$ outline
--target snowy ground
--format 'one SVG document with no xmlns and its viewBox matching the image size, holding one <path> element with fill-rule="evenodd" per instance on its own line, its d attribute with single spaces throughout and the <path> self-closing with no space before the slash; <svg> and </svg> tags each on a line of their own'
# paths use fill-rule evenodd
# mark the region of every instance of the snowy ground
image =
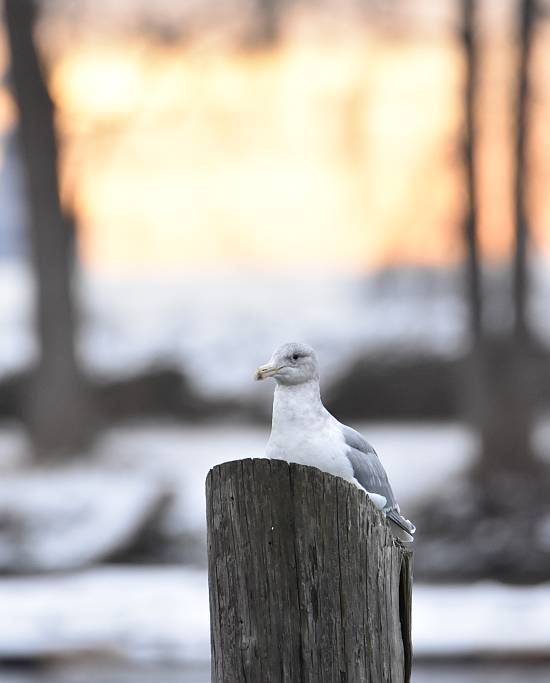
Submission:
<svg viewBox="0 0 550 683">
<path fill-rule="evenodd" d="M 158 362 L 183 368 L 201 394 L 232 397 L 255 393 L 259 388 L 250 380 L 253 370 L 281 341 L 306 340 L 318 348 L 326 382 L 340 373 L 359 355 L 374 349 L 422 351 L 454 356 L 464 348 L 467 322 L 460 272 L 400 268 L 391 272 L 360 276 L 313 272 L 300 275 L 295 272 L 268 273 L 259 271 L 201 272 L 166 275 L 114 275 L 83 272 L 78 281 L 78 300 L 82 323 L 79 345 L 84 364 L 90 373 L 108 376 L 130 375 Z M 21 261 L 0 261 L 0 376 L 25 366 L 35 357 L 37 349 L 32 333 L 33 282 L 30 272 Z M 529 303 L 533 327 L 545 340 L 550 338 L 550 319 L 547 313 L 550 296 L 550 277 L 546 261 L 531 263 L 535 295 Z M 498 277 L 493 284 L 500 293 L 506 289 Z"/>
<path fill-rule="evenodd" d="M 259 391 L 251 379 L 254 368 L 266 360 L 276 345 L 289 340 L 307 340 L 319 350 L 327 381 L 366 349 L 392 346 L 450 354 L 456 353 L 464 342 L 465 312 L 455 276 L 437 272 L 421 274 L 404 269 L 391 280 L 310 272 L 301 276 L 295 273 L 268 274 L 259 271 L 130 277 L 82 274 L 78 289 L 83 324 L 80 337 L 81 356 L 91 374 L 127 375 L 159 362 L 182 367 L 200 392 L 211 395 L 239 396 Z M 36 355 L 36 345 L 31 332 L 33 285 L 29 271 L 20 264 L 0 262 L 0 375 L 24 366 Z"/>
<path fill-rule="evenodd" d="M 271 426 L 254 427 L 215 423 L 208 426 L 188 428 L 166 424 L 156 426 L 152 424 L 111 430 L 97 447 L 97 451 L 110 466 L 143 471 L 152 479 L 171 482 L 178 500 L 173 515 L 194 529 L 205 528 L 204 484 L 208 469 L 221 462 L 237 459 L 263 457 Z M 475 448 L 474 436 L 459 423 L 406 423 L 378 424 L 359 423 L 354 425 L 377 447 L 403 508 L 422 499 L 438 485 L 445 486 L 471 462 Z"/>
<path fill-rule="evenodd" d="M 105 567 L 61 574 L 0 579 L 0 657 L 21 658 L 85 653 L 112 657 L 149 666 L 172 662 L 177 666 L 206 663 L 209 653 L 207 586 L 205 570 L 176 567 Z M 175 499 L 166 523 L 204 535 L 204 479 L 209 468 L 220 461 L 262 455 L 269 429 L 219 423 L 193 428 L 164 423 L 121 427 L 106 433 L 87 460 L 62 469 L 30 473 L 24 465 L 24 445 L 13 431 L 4 431 L 0 450 L 21 455 L 4 461 L 0 481 L 0 505 L 10 497 L 35 512 L 35 524 L 39 526 L 48 511 L 83 504 L 86 514 L 70 514 L 71 530 L 53 527 L 50 541 L 58 545 L 55 553 L 42 537 L 46 561 L 76 559 L 85 547 L 99 547 L 112 530 L 108 515 L 116 514 L 121 525 L 132 507 L 119 504 L 136 483 L 136 490 L 170 490 Z M 533 588 L 510 588 L 488 582 L 469 586 L 415 586 L 413 614 L 415 652 L 419 655 L 474 657 L 497 654 L 522 655 L 546 652 L 550 647 L 550 585 Z M 376 445 L 386 465 L 405 511 L 435 488 L 450 486 L 471 460 L 475 444 L 472 435 L 459 424 L 357 424 L 358 428 Z M 173 680 L 167 676 L 150 679 L 156 683 Z"/>
<path fill-rule="evenodd" d="M 207 665 L 196 667 L 130 667 L 100 664 L 95 666 L 87 664 L 51 666 L 43 670 L 17 671 L 0 669 L 0 683 L 91 683 L 166 683 L 210 683 L 210 671 Z M 538 665 L 525 666 L 493 664 L 491 665 L 470 665 L 466 666 L 446 665 L 430 666 L 416 665 L 413 670 L 413 683 L 547 683 L 550 679 L 550 667 Z"/>
<path fill-rule="evenodd" d="M 4 579 L 0 580 L 0 603 L 3 609 L 0 624 L 0 658 L 25 658 L 99 653 L 123 660 L 147 664 L 165 662 L 194 664 L 209 661 L 209 633 L 207 579 L 205 571 L 179 568 L 113 568 L 105 567 L 68 575 Z M 535 587 L 507 587 L 492 583 L 480 583 L 469 586 L 415 586 L 413 606 L 413 631 L 414 651 L 418 657 L 442 656 L 483 657 L 495 655 L 535 655 L 550 651 L 550 585 Z"/>
<path fill-rule="evenodd" d="M 34 468 L 26 466 L 26 442 L 15 429 L 0 429 L 0 517 L 11 522 L 0 525 L 0 569 L 11 572 L 30 571 L 72 570 L 109 557 L 120 547 L 128 547 L 143 531 L 150 519 L 162 508 L 161 519 L 157 524 L 167 545 L 176 549 L 169 557 L 190 561 L 204 555 L 205 519 L 204 484 L 208 470 L 220 462 L 236 459 L 262 457 L 270 428 L 218 423 L 196 427 L 185 427 L 172 423 L 142 423 L 110 430 L 98 441 L 93 452 L 62 467 Z M 399 424 L 355 424 L 376 446 L 386 467 L 403 510 L 410 515 L 415 503 L 437 488 L 450 486 L 472 458 L 475 443 L 470 431 L 458 424 Z M 184 542 L 191 545 L 185 554 Z"/>
</svg>

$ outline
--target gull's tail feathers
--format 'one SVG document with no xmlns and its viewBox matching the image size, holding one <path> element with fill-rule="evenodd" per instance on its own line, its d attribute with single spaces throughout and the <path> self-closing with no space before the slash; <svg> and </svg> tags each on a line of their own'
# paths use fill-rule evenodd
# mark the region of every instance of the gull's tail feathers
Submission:
<svg viewBox="0 0 550 683">
<path fill-rule="evenodd" d="M 390 510 L 386 512 L 386 518 L 390 521 L 393 533 L 396 537 L 405 542 L 412 542 L 416 527 L 409 520 L 405 518 L 396 510 Z"/>
</svg>

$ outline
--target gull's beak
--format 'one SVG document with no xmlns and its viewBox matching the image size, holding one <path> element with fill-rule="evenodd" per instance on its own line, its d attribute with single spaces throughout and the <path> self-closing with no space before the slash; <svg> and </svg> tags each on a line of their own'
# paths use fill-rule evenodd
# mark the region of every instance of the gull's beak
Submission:
<svg viewBox="0 0 550 683">
<path fill-rule="evenodd" d="M 255 376 L 255 380 L 262 380 L 266 378 L 274 376 L 278 372 L 279 368 L 272 364 L 268 363 L 259 367 L 256 371 Z"/>
</svg>

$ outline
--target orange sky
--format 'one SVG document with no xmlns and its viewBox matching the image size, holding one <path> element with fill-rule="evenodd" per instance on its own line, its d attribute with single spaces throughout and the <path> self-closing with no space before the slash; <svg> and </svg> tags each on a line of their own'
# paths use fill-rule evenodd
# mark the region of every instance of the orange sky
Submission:
<svg viewBox="0 0 550 683">
<path fill-rule="evenodd" d="M 395 40 L 363 35 L 331 40 L 288 40 L 274 52 L 251 53 L 157 46 L 140 41 L 80 42 L 52 64 L 51 85 L 63 138 L 63 189 L 65 200 L 75 206 L 81 227 L 81 253 L 86 264 L 100 268 L 178 268 L 243 265 L 271 268 L 306 266 L 342 269 L 361 269 L 397 263 L 450 264 L 463 258 L 460 235 L 461 194 L 458 134 L 460 125 L 462 64 L 459 46 L 444 37 Z M 480 231 L 485 252 L 496 259 L 506 254 L 511 240 L 510 152 L 503 143 L 510 129 L 506 84 L 512 54 L 498 45 L 485 60 L 482 125 L 483 141 L 479 162 L 484 189 Z M 532 192 L 537 238 L 542 242 L 550 232 L 544 181 L 549 172 L 544 152 L 550 145 L 550 134 L 538 124 L 535 163 L 538 178 Z M 539 112 L 550 104 L 542 95 L 538 101 Z"/>
<path fill-rule="evenodd" d="M 172 267 L 232 262 L 276 267 L 311 266 L 357 268 L 402 260 L 435 263 L 457 258 L 458 240 L 449 228 L 456 222 L 456 171 L 448 161 L 456 119 L 452 115 L 457 78 L 456 53 L 439 45 L 358 43 L 309 44 L 302 41 L 268 54 L 197 54 L 174 50 L 152 52 L 145 46 L 91 48 L 69 53 L 53 72 L 53 93 L 61 112 L 61 125 L 68 133 L 64 170 L 83 224 L 83 253 L 86 261 L 116 267 L 126 263 Z"/>
</svg>

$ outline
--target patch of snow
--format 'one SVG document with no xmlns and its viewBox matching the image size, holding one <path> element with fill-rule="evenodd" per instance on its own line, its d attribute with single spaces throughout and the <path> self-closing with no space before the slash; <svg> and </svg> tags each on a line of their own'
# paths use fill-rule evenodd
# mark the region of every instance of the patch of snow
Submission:
<svg viewBox="0 0 550 683">
<path fill-rule="evenodd" d="M 89 651 L 101 651 L 134 660 L 207 660 L 210 652 L 207 580 L 204 572 L 178 568 L 149 569 L 103 568 L 70 575 L 35 578 L 0 579 L 0 601 L 3 617 L 0 624 L 0 657 L 50 655 Z"/>
<path fill-rule="evenodd" d="M 0 657 L 62 654 L 86 651 L 112 653 L 133 661 L 208 661 L 210 649 L 207 576 L 205 572 L 178 568 L 135 568 L 118 567 L 96 569 L 76 574 L 60 576 L 0 579 L 0 603 L 3 609 L 0 624 Z M 422 656 L 503 654 L 509 656 L 549 651 L 550 645 L 550 628 L 548 624 L 550 609 L 550 585 L 517 588 L 491 583 L 481 583 L 468 586 L 415 586 L 413 605 L 413 637 L 415 654 Z"/>
<path fill-rule="evenodd" d="M 490 582 L 482 582 L 467 586 L 440 586 L 418 585 L 414 587 L 413 600 L 413 647 L 416 655 L 464 655 L 473 656 L 494 653 L 500 653 L 508 655 L 547 652 L 550 648 L 550 624 L 548 618 L 550 611 L 550 585 L 512 587 Z"/>
<path fill-rule="evenodd" d="M 92 370 L 104 374 L 120 373 L 120 368 L 137 369 L 157 358 L 170 360 L 183 367 L 199 390 L 207 394 L 234 396 L 258 391 L 251 379 L 255 367 L 265 361 L 277 346 L 288 340 L 307 340 L 318 349 L 328 380 L 361 352 L 393 343 L 413 349 L 425 349 L 447 354 L 457 352 L 463 342 L 465 311 L 458 292 L 435 284 L 426 291 L 421 278 L 400 276 L 382 286 L 364 277 L 309 272 L 303 276 L 295 273 L 218 272 L 148 278 L 98 277 L 86 272 L 82 284 L 82 300 L 88 322 L 82 338 L 82 355 Z"/>
<path fill-rule="evenodd" d="M 328 382 L 358 356 L 369 350 L 387 348 L 423 350 L 448 355 L 456 354 L 463 345 L 465 330 L 465 309 L 452 275 L 404 271 L 384 277 L 314 273 L 214 272 L 133 277 L 102 274 L 85 271 L 79 273 L 77 293 L 82 322 L 78 339 L 81 358 L 90 374 L 104 376 L 131 375 L 155 364 L 166 363 L 183 369 L 200 392 L 210 396 L 264 395 L 251 379 L 256 366 L 264 362 L 280 343 L 293 339 L 308 341 L 318 349 L 325 372 L 324 377 Z M 0 373 L 12 371 L 35 359 L 37 350 L 32 328 L 33 282 L 30 270 L 22 264 L 0 262 L 0 323 L 3 333 L 0 343 Z"/>
<path fill-rule="evenodd" d="M 0 379 L 5 375 L 23 369 L 36 359 L 38 350 L 32 327 L 34 288 L 34 283 L 30 269 L 19 262 L 13 261 L 0 261 L 0 328 L 3 332 L 0 336 Z"/>
<path fill-rule="evenodd" d="M 222 462 L 239 459 L 263 457 L 270 430 L 269 423 L 262 427 L 243 426 L 218 423 L 195 427 L 150 423 L 109 430 L 97 446 L 98 454 L 108 466 L 135 472 L 140 471 L 149 479 L 170 490 L 175 500 L 170 519 L 175 528 L 202 530 L 205 526 L 204 482 L 210 468 Z M 401 423 L 362 423 L 355 425 L 376 448 L 387 470 L 394 489 L 403 509 L 426 497 L 439 488 L 447 485 L 460 475 L 470 463 L 475 449 L 475 439 L 467 428 L 457 423 L 427 423 L 423 424 Z"/>
<path fill-rule="evenodd" d="M 66 468 L 34 469 L 4 474 L 0 484 L 0 567 L 4 572 L 64 570 L 85 566 L 109 556 L 132 541 L 158 508 L 164 497 L 164 492 L 143 477 L 129 473 L 114 473 L 84 466 L 73 466 Z"/>
<path fill-rule="evenodd" d="M 14 454 L 11 468 L 8 455 L 0 483 L 0 514 L 4 520 L 0 530 L 0 568 L 6 571 L 32 571 L 67 570 L 99 561 L 135 541 L 148 522 L 155 518 L 159 556 L 167 549 L 170 557 L 202 557 L 205 533 L 205 478 L 212 467 L 224 461 L 263 457 L 270 426 L 256 427 L 224 423 L 215 423 L 192 427 L 170 423 L 126 424 L 108 431 L 98 440 L 93 451 L 74 463 L 53 468 L 17 467 L 17 451 L 25 445 L 16 438 L 17 431 L 0 433 L 0 463 L 3 449 Z M 470 462 L 473 440 L 467 429 L 457 424 L 420 424 L 355 424 L 376 447 L 386 468 L 403 511 L 413 518 L 414 504 L 435 491 L 452 483 Z M 148 551 L 153 556 L 155 549 L 152 545 Z"/>
<path fill-rule="evenodd" d="M 457 422 L 427 422 L 421 423 L 393 422 L 391 423 L 362 423 L 354 425 L 376 449 L 384 465 L 401 506 L 411 505 L 424 500 L 439 489 L 451 486 L 456 481 L 460 479 L 466 470 L 474 461 L 478 448 L 477 435 L 465 425 Z"/>
<path fill-rule="evenodd" d="M 12 422 L 5 421 L 0 423 L 0 473 L 16 470 L 31 463 L 31 446 L 29 438 L 22 425 Z"/>
<path fill-rule="evenodd" d="M 147 425 L 121 427 L 108 431 L 97 445 L 97 455 L 107 468 L 117 470 L 123 477 L 125 472 L 140 472 L 145 479 L 170 492 L 174 501 L 167 522 L 172 528 L 203 532 L 206 524 L 205 491 L 205 482 L 209 469 L 222 462 L 246 458 L 263 457 L 268 436 L 267 429 L 244 426 L 233 426 L 226 424 L 213 424 L 196 427 L 184 427 L 168 423 L 160 424 L 151 423 Z"/>
</svg>

